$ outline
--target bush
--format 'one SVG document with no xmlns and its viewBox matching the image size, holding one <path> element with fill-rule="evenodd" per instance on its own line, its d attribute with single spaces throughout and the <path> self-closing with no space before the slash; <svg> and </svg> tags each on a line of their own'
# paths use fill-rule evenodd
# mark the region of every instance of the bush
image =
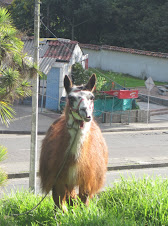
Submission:
<svg viewBox="0 0 168 226">
<path fill-rule="evenodd" d="M 73 84 L 77 85 L 86 84 L 88 81 L 90 77 L 94 72 L 95 74 L 95 72 L 91 70 L 93 69 L 86 70 L 85 71 L 80 63 L 75 63 L 72 67 L 72 80 Z M 96 90 L 98 91 L 102 90 L 102 87 L 104 87 L 107 82 L 105 77 L 101 75 L 98 73 L 96 73 L 96 79 L 97 77 L 96 86 Z M 110 89 L 105 89 L 103 88 L 103 90 L 108 90 Z M 109 84 L 111 85 L 111 81 Z"/>
<path fill-rule="evenodd" d="M 88 82 L 89 78 L 91 75 L 91 74 L 88 70 L 84 70 L 81 64 L 80 63 L 76 63 L 72 65 L 72 80 L 73 84 L 78 85 L 84 84 Z"/>
<path fill-rule="evenodd" d="M 5 182 L 7 178 L 7 174 L 2 170 L 0 168 L 0 186 L 2 186 Z M 1 146 L 0 147 L 0 163 L 2 161 L 6 158 L 6 154 L 7 152 L 5 147 Z"/>
</svg>

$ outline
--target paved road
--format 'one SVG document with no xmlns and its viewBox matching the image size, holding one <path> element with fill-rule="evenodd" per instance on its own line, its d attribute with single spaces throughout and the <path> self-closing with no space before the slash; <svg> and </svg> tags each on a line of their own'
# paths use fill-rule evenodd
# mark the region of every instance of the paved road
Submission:
<svg viewBox="0 0 168 226">
<path fill-rule="evenodd" d="M 154 161 L 164 161 L 168 162 L 168 131 L 148 131 L 144 132 L 131 132 L 103 133 L 109 148 L 109 156 L 111 164 L 125 163 L 129 164 L 134 163 L 138 163 Z M 22 167 L 27 170 L 29 169 L 29 159 L 30 135 L 0 135 L 0 144 L 2 144 L 8 148 L 8 157 L 5 161 L 5 164 L 13 166 L 14 170 L 18 169 L 23 172 L 24 171 Z M 126 178 L 132 174 L 136 177 L 141 177 L 145 174 L 149 176 L 154 176 L 159 175 L 163 177 L 163 178 L 167 178 L 168 174 L 168 167 L 162 168 L 155 168 L 149 169 L 131 170 L 111 171 L 107 172 L 107 178 L 105 186 L 111 186 L 114 181 L 119 181 L 122 174 Z M 29 182 L 27 177 L 22 179 L 16 179 L 8 180 L 8 185 L 0 192 L 0 196 L 2 196 L 3 191 L 9 193 L 12 188 L 17 189 L 23 187 L 27 189 Z M 40 149 L 41 141 L 44 136 L 38 136 L 38 154 Z M 40 191 L 39 186 L 39 180 L 37 180 L 38 188 L 38 192 Z"/>
<path fill-rule="evenodd" d="M 168 131 L 148 131 L 144 132 L 128 132 L 106 133 L 102 133 L 107 143 L 109 150 L 109 165 L 111 166 L 131 164 L 153 163 L 168 162 Z M 8 158 L 3 162 L 2 166 L 6 166 L 5 170 L 9 173 L 20 172 L 25 172 L 29 170 L 29 163 L 30 141 L 30 135 L 0 135 L 0 144 L 6 146 L 8 150 Z M 44 136 L 38 136 L 38 158 L 39 156 L 41 142 Z"/>
</svg>

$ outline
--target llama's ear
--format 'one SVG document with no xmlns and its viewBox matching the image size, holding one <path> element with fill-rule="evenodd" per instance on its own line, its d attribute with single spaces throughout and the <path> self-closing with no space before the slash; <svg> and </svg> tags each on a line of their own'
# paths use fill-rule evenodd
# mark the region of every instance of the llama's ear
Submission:
<svg viewBox="0 0 168 226">
<path fill-rule="evenodd" d="M 72 87 L 72 82 L 68 76 L 66 75 L 65 74 L 64 82 L 64 86 L 67 93 L 69 93 Z"/>
<path fill-rule="evenodd" d="M 92 92 L 94 91 L 94 89 L 96 82 L 96 74 L 92 74 L 92 75 L 89 80 L 87 84 L 85 85 L 86 89 Z"/>
</svg>

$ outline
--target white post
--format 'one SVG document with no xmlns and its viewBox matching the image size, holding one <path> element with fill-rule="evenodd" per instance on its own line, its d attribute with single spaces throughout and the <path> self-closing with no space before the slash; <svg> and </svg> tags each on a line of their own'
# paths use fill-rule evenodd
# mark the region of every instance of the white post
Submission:
<svg viewBox="0 0 168 226">
<path fill-rule="evenodd" d="M 32 86 L 33 84 L 32 95 L 32 119 L 31 138 L 30 157 L 30 167 L 29 184 L 29 188 L 36 193 L 36 172 L 37 152 L 37 140 L 38 120 L 38 92 L 39 78 L 38 74 L 35 74 L 33 77 Z M 34 62 L 37 66 L 38 69 L 39 63 L 39 41 L 40 21 L 40 4 L 39 0 L 35 0 L 35 6 L 34 25 Z"/>
<path fill-rule="evenodd" d="M 149 113 L 149 101 L 150 95 L 150 91 L 148 89 L 148 101 L 147 114 L 147 123 L 148 125 Z"/>
<path fill-rule="evenodd" d="M 150 77 L 145 81 L 145 85 L 147 89 L 148 93 L 148 101 L 147 116 L 147 123 L 148 125 L 149 117 L 149 104 L 150 92 L 153 88 L 155 85 L 152 78 Z"/>
</svg>

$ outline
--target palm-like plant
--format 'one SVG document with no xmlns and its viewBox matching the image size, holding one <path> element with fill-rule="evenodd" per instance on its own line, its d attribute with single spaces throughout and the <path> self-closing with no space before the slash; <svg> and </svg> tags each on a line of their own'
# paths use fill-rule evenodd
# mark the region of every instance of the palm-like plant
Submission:
<svg viewBox="0 0 168 226">
<path fill-rule="evenodd" d="M 31 95 L 30 82 L 29 84 L 28 80 L 31 74 L 34 74 L 34 66 L 30 66 L 30 64 L 27 64 L 25 56 L 23 53 L 23 43 L 19 37 L 18 39 L 18 32 L 12 24 L 11 17 L 7 10 L 3 8 L 0 8 L 0 114 L 1 122 L 8 125 L 14 116 L 14 111 L 11 106 L 11 104 L 15 99 L 22 98 L 26 97 Z"/>
<path fill-rule="evenodd" d="M 31 95 L 30 82 L 29 84 L 28 80 L 31 74 L 34 74 L 34 66 L 31 67 L 30 64 L 28 65 L 25 60 L 25 56 L 23 54 L 23 43 L 18 36 L 18 31 L 13 27 L 10 15 L 6 9 L 0 7 L 0 116 L 1 122 L 7 126 L 14 117 L 15 113 L 12 107 L 12 102 L 16 99 L 25 97 Z M 0 170 L 0 185 L 2 185 L 7 177 L 4 171 Z M 1 146 L 0 147 L 0 161 L 2 161 L 6 153 L 6 148 Z"/>
</svg>

